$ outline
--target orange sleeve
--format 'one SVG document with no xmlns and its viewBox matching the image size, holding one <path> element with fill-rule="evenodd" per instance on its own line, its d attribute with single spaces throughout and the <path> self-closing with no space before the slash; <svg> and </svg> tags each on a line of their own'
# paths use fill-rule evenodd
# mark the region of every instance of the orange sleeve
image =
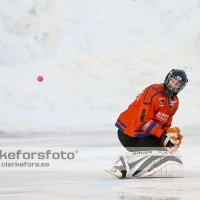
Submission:
<svg viewBox="0 0 200 200">
<path fill-rule="evenodd" d="M 161 93 L 163 93 L 163 91 L 160 91 L 153 85 L 145 89 L 145 90 L 140 99 L 140 104 L 138 112 L 137 121 L 138 122 L 137 126 L 141 131 L 145 131 L 147 134 L 152 135 L 159 137 L 160 137 L 164 130 L 157 125 L 154 121 L 153 118 L 154 120 L 155 111 L 157 110 L 157 106 L 159 105 L 157 98 L 157 95 Z"/>
</svg>

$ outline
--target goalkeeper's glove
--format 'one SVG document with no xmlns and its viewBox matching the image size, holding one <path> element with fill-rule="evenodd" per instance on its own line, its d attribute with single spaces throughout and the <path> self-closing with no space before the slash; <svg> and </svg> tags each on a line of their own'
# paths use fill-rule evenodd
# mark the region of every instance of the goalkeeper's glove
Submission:
<svg viewBox="0 0 200 200">
<path fill-rule="evenodd" d="M 171 128 L 170 128 L 166 131 L 169 133 L 177 133 L 177 138 L 174 138 L 179 140 L 179 147 L 182 141 L 183 137 L 180 133 L 180 129 L 177 127 L 173 127 Z"/>
<path fill-rule="evenodd" d="M 160 138 L 161 138 L 162 141 L 165 148 L 171 153 L 172 153 L 178 149 L 182 141 L 183 136 L 180 133 L 180 129 L 177 127 L 172 127 L 174 128 L 169 128 L 168 130 L 163 132 Z"/>
</svg>

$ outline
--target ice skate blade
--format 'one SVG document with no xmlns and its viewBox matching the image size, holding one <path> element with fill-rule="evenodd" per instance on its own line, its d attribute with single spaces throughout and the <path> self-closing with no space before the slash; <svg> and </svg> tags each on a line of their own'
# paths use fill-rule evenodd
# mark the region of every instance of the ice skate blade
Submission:
<svg viewBox="0 0 200 200">
<path fill-rule="evenodd" d="M 104 170 L 109 173 L 110 174 L 111 174 L 120 179 L 124 179 L 126 176 L 126 172 L 121 172 L 117 171 L 119 172 L 114 171 L 116 172 L 106 169 Z"/>
</svg>

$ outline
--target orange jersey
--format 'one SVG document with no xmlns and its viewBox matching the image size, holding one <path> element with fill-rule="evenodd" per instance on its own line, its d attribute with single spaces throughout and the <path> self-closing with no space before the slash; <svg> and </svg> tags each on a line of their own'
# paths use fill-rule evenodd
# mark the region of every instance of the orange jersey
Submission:
<svg viewBox="0 0 200 200">
<path fill-rule="evenodd" d="M 171 126 L 172 118 L 178 108 L 179 102 L 177 95 L 170 99 L 166 96 L 163 91 L 163 84 L 155 84 L 148 87 L 141 93 L 137 96 L 135 100 L 128 108 L 128 109 L 121 113 L 115 125 L 124 133 L 130 136 L 135 137 L 144 137 L 152 135 L 160 137 L 164 130 L 166 130 Z"/>
</svg>

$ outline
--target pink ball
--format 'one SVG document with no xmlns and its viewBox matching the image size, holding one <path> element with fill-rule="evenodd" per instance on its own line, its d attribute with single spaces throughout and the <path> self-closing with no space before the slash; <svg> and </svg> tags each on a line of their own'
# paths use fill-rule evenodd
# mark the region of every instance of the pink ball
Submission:
<svg viewBox="0 0 200 200">
<path fill-rule="evenodd" d="M 42 76 L 38 76 L 37 79 L 40 83 L 41 82 L 43 81 L 43 77 Z"/>
</svg>

